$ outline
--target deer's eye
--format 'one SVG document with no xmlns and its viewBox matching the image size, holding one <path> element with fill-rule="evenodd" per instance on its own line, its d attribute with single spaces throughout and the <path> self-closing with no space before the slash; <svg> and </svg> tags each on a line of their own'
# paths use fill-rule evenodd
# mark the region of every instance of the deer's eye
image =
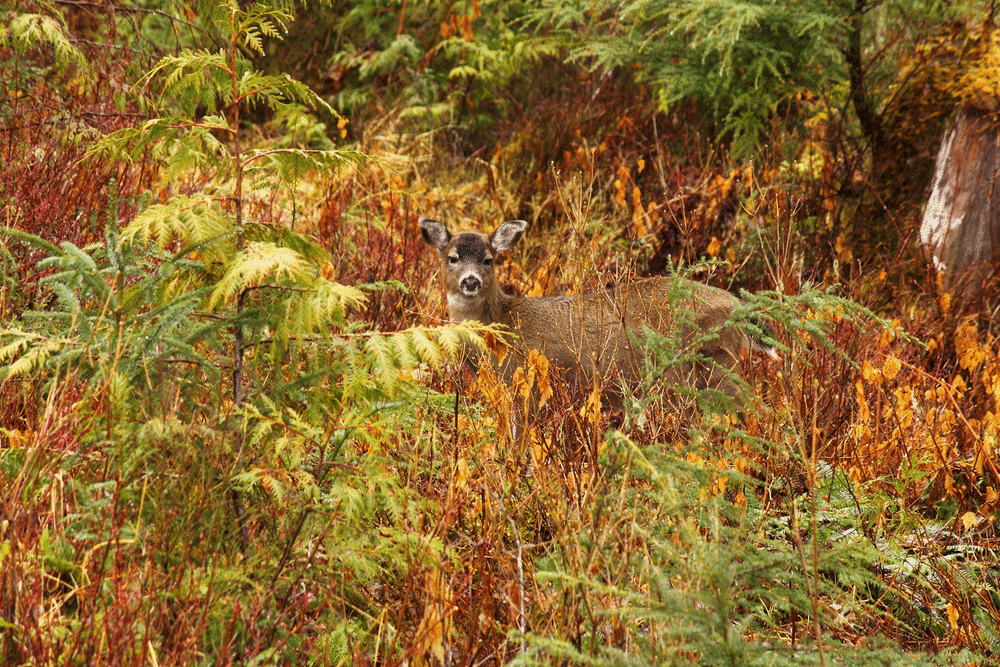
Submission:
<svg viewBox="0 0 1000 667">
<path fill-rule="evenodd" d="M 450 265 L 455 265 L 457 264 L 459 260 L 458 256 L 452 255 L 448 257 L 448 261 Z"/>
<path fill-rule="evenodd" d="M 483 260 L 483 264 L 486 266 L 491 266 L 493 261 L 492 258 L 488 257 Z"/>
</svg>

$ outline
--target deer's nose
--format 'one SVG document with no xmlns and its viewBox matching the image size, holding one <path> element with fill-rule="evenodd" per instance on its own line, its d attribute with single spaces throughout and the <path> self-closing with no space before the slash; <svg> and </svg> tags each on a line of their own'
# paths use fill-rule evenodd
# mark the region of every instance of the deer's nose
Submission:
<svg viewBox="0 0 1000 667">
<path fill-rule="evenodd" d="M 468 275 L 461 280 L 460 285 L 463 292 L 466 296 L 473 296 L 478 293 L 482 286 L 481 280 L 476 275 Z"/>
</svg>

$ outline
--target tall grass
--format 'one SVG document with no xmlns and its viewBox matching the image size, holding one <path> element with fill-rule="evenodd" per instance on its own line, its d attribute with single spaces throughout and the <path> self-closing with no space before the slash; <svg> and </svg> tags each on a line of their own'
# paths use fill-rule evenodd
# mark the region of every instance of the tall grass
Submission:
<svg viewBox="0 0 1000 667">
<path fill-rule="evenodd" d="M 203 160 L 153 164 L 151 156 L 194 151 L 157 137 L 112 186 L 110 153 L 93 150 L 95 184 L 71 207 L 55 187 L 4 195 L 0 259 L 0 654 L 8 664 L 776 664 L 990 664 L 1000 650 L 1000 599 L 995 537 L 1000 366 L 990 322 L 935 294 L 933 285 L 902 281 L 913 269 L 901 261 L 857 272 L 844 238 L 829 237 L 831 177 L 814 151 L 756 166 L 733 162 L 665 122 L 623 78 L 601 96 L 598 117 L 619 121 L 553 129 L 546 115 L 504 128 L 507 144 L 471 159 L 457 152 L 446 131 L 422 133 L 393 113 L 359 131 L 367 156 L 281 180 L 262 174 L 240 193 L 244 234 L 273 264 L 242 280 L 232 242 L 234 175 Z M 748 394 L 740 407 L 657 386 L 636 392 L 623 412 L 605 412 L 537 359 L 518 388 L 462 365 L 457 352 L 484 331 L 441 324 L 446 311 L 434 254 L 424 247 L 415 223 L 420 214 L 487 231 L 507 217 L 533 222 L 521 245 L 497 267 L 506 288 L 528 295 L 577 293 L 705 257 L 693 277 L 732 289 L 779 286 L 749 301 L 776 328 L 784 361 L 742 360 Z M 240 160 L 280 146 L 281 122 L 256 135 L 242 125 L 220 156 Z M 75 184 L 82 150 L 56 151 L 51 137 L 39 140 L 59 183 Z M 513 439 L 511 425 L 531 383 L 547 383 L 552 395 Z M 206 201 L 192 221 L 155 232 L 178 193 Z M 50 230 L 27 213 L 70 208 Z M 9 151 L 32 148 L 29 132 L 10 131 Z M 653 341 L 653 358 L 664 364 L 676 351 Z M 304 136 L 331 141 L 314 118 Z M 558 158 L 541 165 L 536 145 Z M 220 234 L 192 233 L 213 222 Z M 883 321 L 856 303 L 880 307 Z M 76 214 L 82 228 L 62 234 Z M 238 356 L 245 374 L 232 382 Z"/>
</svg>

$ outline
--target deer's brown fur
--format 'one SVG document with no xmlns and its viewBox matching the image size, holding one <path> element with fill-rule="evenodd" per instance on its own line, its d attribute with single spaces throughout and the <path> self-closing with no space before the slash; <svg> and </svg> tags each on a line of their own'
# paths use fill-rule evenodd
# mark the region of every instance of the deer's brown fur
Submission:
<svg viewBox="0 0 1000 667">
<path fill-rule="evenodd" d="M 683 347 L 697 346 L 700 361 L 683 363 L 664 371 L 662 381 L 671 384 L 685 384 L 700 389 L 711 387 L 735 396 L 737 389 L 729 374 L 737 368 L 742 350 L 753 346 L 776 358 L 773 348 L 753 339 L 737 324 L 730 322 L 730 316 L 741 301 L 727 291 L 673 276 L 639 279 L 601 291 L 577 296 L 519 297 L 503 293 L 496 280 L 494 266 L 496 256 L 516 244 L 528 225 L 519 220 L 502 223 L 490 236 L 466 230 L 452 235 L 441 222 L 423 217 L 419 223 L 424 240 L 440 252 L 450 317 L 454 321 L 476 320 L 485 324 L 503 324 L 512 331 L 515 354 L 506 356 L 499 369 L 509 382 L 517 363 L 530 349 L 543 353 L 552 363 L 588 385 L 598 384 L 612 405 L 620 400 L 620 382 L 636 386 L 646 373 L 642 325 L 662 334 L 680 332 Z"/>
</svg>

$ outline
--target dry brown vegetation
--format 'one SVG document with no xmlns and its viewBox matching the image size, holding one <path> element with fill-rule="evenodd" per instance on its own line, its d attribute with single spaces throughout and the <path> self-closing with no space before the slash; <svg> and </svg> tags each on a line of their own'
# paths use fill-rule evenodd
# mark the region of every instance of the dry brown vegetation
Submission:
<svg viewBox="0 0 1000 667">
<path fill-rule="evenodd" d="M 509 81 L 529 113 L 515 114 L 498 98 L 495 122 L 430 123 L 390 94 L 418 65 L 373 79 L 365 103 L 321 124 L 296 125 L 248 103 L 234 132 L 211 129 L 238 159 L 251 149 L 317 145 L 363 153 L 286 185 L 271 173 L 245 177 L 256 187 L 234 188 L 241 175 L 169 154 L 165 138 L 123 156 L 91 150 L 101 136 L 160 117 L 148 90 L 133 89 L 121 44 L 150 26 L 106 3 L 18 3 L 11 15 L 57 11 L 89 64 L 86 86 L 79 63 L 47 78 L 35 76 L 60 61 L 53 48 L 0 43 L 7 83 L 1 83 L 0 246 L 0 365 L 0 654 L 8 664 L 817 664 L 993 664 L 1000 652 L 997 518 L 1000 514 L 1000 367 L 994 290 L 964 304 L 941 292 L 912 238 L 923 192 L 899 193 L 885 174 L 865 167 L 869 147 L 819 94 L 791 94 L 755 159 L 730 156 L 725 139 L 706 139 L 694 102 L 659 111 L 649 86 L 628 70 L 588 69 L 556 49 Z M 459 364 L 453 343 L 470 332 L 447 327 L 436 256 L 423 245 L 415 220 L 423 215 L 486 232 L 506 218 L 528 219 L 530 231 L 497 269 L 507 289 L 525 295 L 576 293 L 698 262 L 693 278 L 733 290 L 768 293 L 752 303 L 775 326 L 784 361 L 744 358 L 748 410 L 658 387 L 611 414 L 533 356 L 511 387 Z M 199 192 L 216 198 L 230 238 L 306 258 L 224 291 L 231 260 L 201 237 L 142 235 L 143 212 Z M 283 54 L 254 55 L 258 67 L 293 70 L 331 101 L 350 85 L 358 63 L 305 54 L 309 24 Z M 933 155 L 933 127 L 916 137 L 913 119 L 923 113 L 906 87 L 915 76 L 892 83 L 904 92 L 885 103 L 885 143 L 907 143 L 918 175 Z M 954 49 L 952 25 L 909 55 L 899 72 Z M 454 33 L 488 30 L 471 5 L 441 12 Z M 520 439 L 511 438 L 513 415 L 533 390 L 546 398 Z M 335 293 L 318 325 L 300 294 Z M 667 364 L 672 349 L 660 340 L 653 356 Z M 190 112 L 192 127 L 211 114 L 203 105 Z M 397 6 L 391 24 L 412 20 Z"/>
</svg>

